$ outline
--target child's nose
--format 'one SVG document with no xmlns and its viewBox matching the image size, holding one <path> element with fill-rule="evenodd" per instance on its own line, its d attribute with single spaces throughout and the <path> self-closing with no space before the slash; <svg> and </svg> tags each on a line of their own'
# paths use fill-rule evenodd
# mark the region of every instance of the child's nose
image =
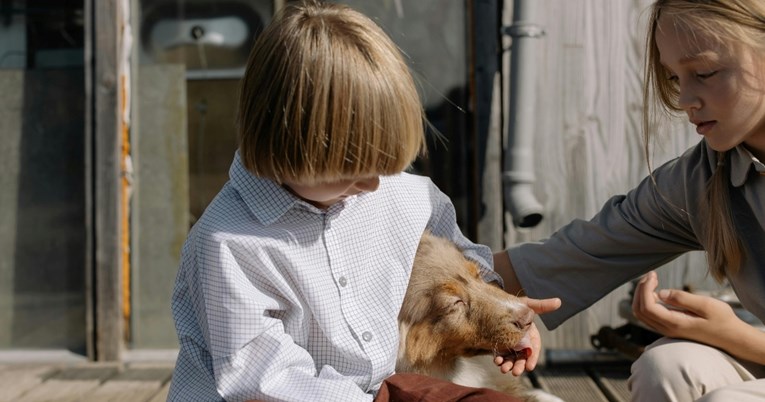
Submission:
<svg viewBox="0 0 765 402">
<path fill-rule="evenodd" d="M 359 180 L 354 184 L 356 188 L 362 191 L 368 192 L 372 192 L 376 190 L 379 186 L 379 177 L 375 177 L 367 179 Z"/>
<path fill-rule="evenodd" d="M 693 87 L 689 85 L 684 85 L 686 86 L 680 88 L 678 95 L 678 106 L 687 113 L 689 113 L 693 110 L 699 109 L 701 106 L 701 101 Z"/>
</svg>

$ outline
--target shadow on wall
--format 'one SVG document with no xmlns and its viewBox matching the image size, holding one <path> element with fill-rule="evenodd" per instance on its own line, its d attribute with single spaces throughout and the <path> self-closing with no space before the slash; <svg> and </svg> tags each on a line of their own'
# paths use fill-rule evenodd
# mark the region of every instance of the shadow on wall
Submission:
<svg viewBox="0 0 765 402">
<path fill-rule="evenodd" d="M 475 164 L 475 139 L 470 128 L 472 117 L 466 110 L 467 90 L 463 87 L 454 87 L 445 94 L 443 101 L 427 109 L 426 114 L 429 122 L 435 129 L 428 129 L 426 134 L 428 153 L 426 157 L 418 159 L 413 166 L 415 173 L 428 176 L 452 201 L 455 207 L 458 223 L 464 233 L 471 238 L 475 238 L 475 224 L 478 218 L 477 202 L 480 198 L 480 193 L 473 190 L 476 185 Z"/>
</svg>

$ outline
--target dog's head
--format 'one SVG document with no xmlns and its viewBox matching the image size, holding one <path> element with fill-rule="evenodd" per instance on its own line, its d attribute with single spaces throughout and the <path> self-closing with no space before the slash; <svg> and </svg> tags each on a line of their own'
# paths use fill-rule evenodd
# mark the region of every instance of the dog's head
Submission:
<svg viewBox="0 0 765 402">
<path fill-rule="evenodd" d="M 399 316 L 401 335 L 399 354 L 399 362 L 410 369 L 419 370 L 430 370 L 434 365 L 443 367 L 454 363 L 458 357 L 467 357 L 481 354 L 514 355 L 515 351 L 528 348 L 528 340 L 525 336 L 534 316 L 534 312 L 516 297 L 507 293 L 495 285 L 484 282 L 481 278 L 476 264 L 466 259 L 461 252 L 451 241 L 425 233 L 418 248 L 406 295 Z"/>
</svg>

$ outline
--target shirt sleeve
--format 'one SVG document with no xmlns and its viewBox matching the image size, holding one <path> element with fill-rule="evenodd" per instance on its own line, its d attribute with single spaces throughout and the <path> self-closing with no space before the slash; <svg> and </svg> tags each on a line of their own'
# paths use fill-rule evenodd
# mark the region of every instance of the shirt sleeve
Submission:
<svg viewBox="0 0 765 402">
<path fill-rule="evenodd" d="M 450 239 L 461 249 L 465 257 L 477 263 L 482 277 L 486 282 L 495 282 L 504 288 L 503 280 L 493 269 L 493 255 L 490 248 L 487 246 L 474 243 L 463 234 L 456 221 L 456 213 L 453 205 L 450 199 L 431 182 L 431 188 L 430 195 L 433 206 L 433 213 L 427 227 L 433 234 Z"/>
<path fill-rule="evenodd" d="M 622 284 L 670 261 L 688 251 L 701 249 L 689 216 L 694 210 L 695 199 L 688 194 L 688 189 L 699 186 L 697 178 L 700 150 L 664 164 L 654 172 L 655 181 L 649 176 L 628 194 L 612 197 L 591 220 L 575 220 L 560 229 L 547 240 L 517 245 L 507 249 L 516 274 L 527 295 L 534 298 L 560 297 L 562 301 L 561 309 L 540 316 L 548 329 L 553 329 L 572 316 L 588 307 Z"/>
<path fill-rule="evenodd" d="M 196 300 L 196 319 L 199 323 L 211 356 L 216 387 L 220 395 L 227 401 L 241 401 L 252 399 L 287 401 L 336 401 L 340 400 L 373 401 L 373 395 L 365 393 L 354 381 L 341 375 L 329 366 L 317 368 L 311 355 L 287 334 L 279 317 L 285 310 L 284 299 L 280 298 L 277 292 L 266 285 L 256 286 L 248 279 L 243 270 L 244 259 L 237 258 L 237 250 L 226 243 L 207 239 L 196 258 L 198 265 L 193 269 L 198 276 L 189 278 L 190 297 Z"/>
</svg>

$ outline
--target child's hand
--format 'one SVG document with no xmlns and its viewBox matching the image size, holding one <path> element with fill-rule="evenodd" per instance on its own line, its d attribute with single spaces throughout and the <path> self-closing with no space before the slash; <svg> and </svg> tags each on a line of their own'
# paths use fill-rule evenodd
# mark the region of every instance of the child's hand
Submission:
<svg viewBox="0 0 765 402">
<path fill-rule="evenodd" d="M 516 354 L 515 358 L 506 358 L 502 356 L 496 356 L 494 362 L 499 366 L 502 373 L 512 372 L 513 376 L 518 376 L 522 375 L 524 371 L 531 371 L 536 367 L 541 351 L 541 338 L 536 325 L 532 322 L 528 330 L 528 336 L 532 347 L 524 353 Z M 527 306 L 533 310 L 536 314 L 544 314 L 558 309 L 561 304 L 561 300 L 557 298 L 545 299 L 534 299 L 524 297 L 521 299 L 526 302 Z"/>
<path fill-rule="evenodd" d="M 658 285 L 658 280 L 655 272 L 650 272 L 643 277 L 636 287 L 632 306 L 634 315 L 643 322 L 663 335 L 669 337 L 689 339 L 711 345 L 715 345 L 721 334 L 721 329 L 731 330 L 741 323 L 741 320 L 737 317 L 728 303 L 711 297 L 698 295 L 676 289 L 655 291 Z"/>
</svg>

